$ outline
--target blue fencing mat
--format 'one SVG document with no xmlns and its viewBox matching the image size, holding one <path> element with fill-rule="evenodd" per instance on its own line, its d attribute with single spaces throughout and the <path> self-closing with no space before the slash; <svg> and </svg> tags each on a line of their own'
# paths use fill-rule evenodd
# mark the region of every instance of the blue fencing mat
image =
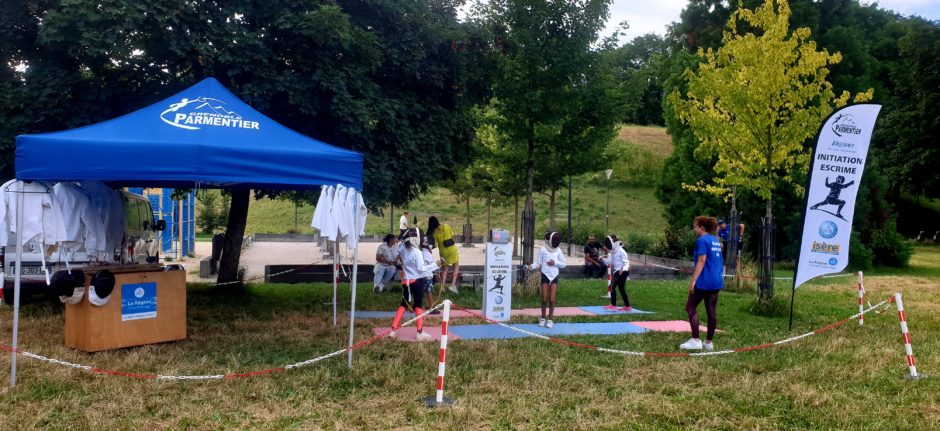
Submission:
<svg viewBox="0 0 940 431">
<path fill-rule="evenodd" d="M 553 328 L 540 327 L 536 324 L 516 324 L 512 326 L 543 335 L 554 336 L 579 335 L 615 335 L 620 334 L 643 333 L 649 330 L 626 322 L 600 322 L 598 323 L 556 323 Z M 450 326 L 448 329 L 450 333 L 462 339 L 510 339 L 527 337 L 528 335 L 494 324 L 487 325 L 470 325 Z"/>
<path fill-rule="evenodd" d="M 628 312 L 616 310 L 610 310 L 604 309 L 604 306 L 581 306 L 579 308 L 587 312 L 593 313 L 599 315 L 616 315 L 639 314 L 652 314 L 655 312 L 640 310 L 634 307 L 632 311 Z"/>
</svg>

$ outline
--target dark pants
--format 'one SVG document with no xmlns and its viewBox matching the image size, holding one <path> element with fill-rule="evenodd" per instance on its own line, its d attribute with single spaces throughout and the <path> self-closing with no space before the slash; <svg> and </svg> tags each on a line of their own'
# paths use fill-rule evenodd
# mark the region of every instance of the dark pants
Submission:
<svg viewBox="0 0 940 431">
<path fill-rule="evenodd" d="M 603 277 L 606 273 L 606 266 L 600 263 L 590 262 L 585 262 L 584 266 L 584 270 L 587 276 L 591 278 L 598 278 Z"/>
<path fill-rule="evenodd" d="M 423 299 L 426 289 L 428 280 L 424 278 L 421 278 L 416 280 L 408 286 L 402 289 L 402 299 L 399 306 L 407 306 L 407 302 L 411 302 L 414 308 L 421 308 L 423 304 Z"/>
<path fill-rule="evenodd" d="M 712 340 L 717 324 L 717 320 L 716 309 L 720 290 L 701 290 L 697 288 L 689 294 L 686 306 L 686 310 L 688 315 L 692 333 L 692 338 L 700 338 L 699 320 L 697 309 L 698 304 L 704 301 L 707 318 L 707 335 L 706 340 Z"/>
<path fill-rule="evenodd" d="M 619 290 L 620 293 L 623 298 L 624 307 L 630 307 L 630 302 L 625 289 L 625 284 L 630 271 L 623 271 L 618 275 L 617 271 L 612 274 L 611 289 L 611 305 L 616 306 L 617 291 Z"/>
</svg>

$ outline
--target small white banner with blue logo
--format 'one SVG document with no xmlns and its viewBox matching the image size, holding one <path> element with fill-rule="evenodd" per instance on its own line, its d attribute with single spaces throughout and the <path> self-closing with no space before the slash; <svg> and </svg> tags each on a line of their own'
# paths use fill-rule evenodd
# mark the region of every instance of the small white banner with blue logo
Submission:
<svg viewBox="0 0 940 431">
<path fill-rule="evenodd" d="M 121 287 L 121 315 L 122 321 L 136 320 L 153 318 L 157 318 L 157 309 L 156 282 L 145 283 L 123 284 Z"/>
<path fill-rule="evenodd" d="M 497 321 L 508 321 L 510 317 L 512 278 L 513 274 L 512 261 L 512 251 L 513 247 L 511 243 L 499 243 L 487 242 L 486 246 L 484 280 L 483 310 L 485 317 Z"/>
<path fill-rule="evenodd" d="M 803 232 L 795 276 L 794 289 L 814 277 L 842 271 L 848 264 L 849 248 L 856 198 L 866 161 L 873 130 L 881 105 L 877 104 L 856 104 L 844 107 L 831 114 L 821 126 L 812 159 L 809 175 Z"/>
</svg>

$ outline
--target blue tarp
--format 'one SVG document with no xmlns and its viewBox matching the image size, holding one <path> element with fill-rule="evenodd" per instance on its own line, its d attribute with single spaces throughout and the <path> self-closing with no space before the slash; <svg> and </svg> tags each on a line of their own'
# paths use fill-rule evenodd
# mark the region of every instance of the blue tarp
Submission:
<svg viewBox="0 0 940 431">
<path fill-rule="evenodd" d="M 21 180 L 44 180 L 67 181 L 99 180 L 120 186 L 189 188 L 196 186 L 210 188 L 309 189 L 324 185 L 342 184 L 362 191 L 362 154 L 332 146 L 290 130 L 256 111 L 236 97 L 213 78 L 209 78 L 165 100 L 118 118 L 85 127 L 52 133 L 21 135 L 16 138 L 15 176 Z"/>
</svg>

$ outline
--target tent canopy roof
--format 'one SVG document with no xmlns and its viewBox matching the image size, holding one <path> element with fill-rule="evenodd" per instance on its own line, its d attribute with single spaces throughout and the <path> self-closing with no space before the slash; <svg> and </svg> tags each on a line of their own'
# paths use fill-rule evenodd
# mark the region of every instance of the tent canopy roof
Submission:
<svg viewBox="0 0 940 431">
<path fill-rule="evenodd" d="M 339 184 L 361 190 L 363 157 L 360 153 L 332 146 L 289 129 L 259 113 L 231 93 L 213 78 L 208 78 L 182 92 L 150 106 L 111 120 L 79 128 L 52 133 L 21 135 L 16 138 L 15 168 L 17 179 L 67 181 L 98 180 L 121 186 L 190 188 L 196 184 L 208 188 L 311 189 L 324 185 Z"/>
</svg>

